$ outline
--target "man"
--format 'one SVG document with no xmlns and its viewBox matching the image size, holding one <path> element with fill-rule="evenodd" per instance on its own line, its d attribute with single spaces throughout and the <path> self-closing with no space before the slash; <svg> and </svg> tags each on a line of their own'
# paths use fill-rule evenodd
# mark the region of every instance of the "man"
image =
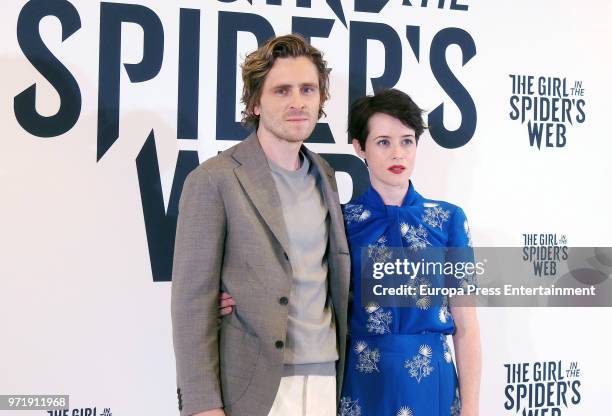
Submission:
<svg viewBox="0 0 612 416">
<path fill-rule="evenodd" d="M 172 291 L 173 335 L 177 366 L 179 406 L 182 415 L 235 416 L 335 415 L 336 397 L 342 381 L 347 320 L 347 305 L 350 263 L 333 170 L 321 157 L 307 150 L 302 144 L 312 132 L 328 97 L 328 70 L 320 52 L 299 36 L 289 35 L 272 39 L 247 57 L 242 67 L 243 82 L 244 122 L 255 129 L 244 141 L 200 165 L 186 178 L 181 199 L 175 250 Z M 238 306 L 217 326 L 219 291 L 229 292 Z"/>
</svg>

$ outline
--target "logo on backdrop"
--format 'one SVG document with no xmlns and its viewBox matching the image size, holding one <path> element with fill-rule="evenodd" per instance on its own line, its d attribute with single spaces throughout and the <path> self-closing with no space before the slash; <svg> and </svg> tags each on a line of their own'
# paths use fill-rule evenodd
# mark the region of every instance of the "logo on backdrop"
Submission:
<svg viewBox="0 0 612 416">
<path fill-rule="evenodd" d="M 91 408 L 78 408 L 72 409 L 52 410 L 48 410 L 47 413 L 48 416 L 112 416 L 111 408 L 104 408 L 101 410 L 95 407 Z"/>
<path fill-rule="evenodd" d="M 341 0 L 329 0 L 315 7 L 310 0 L 267 0 L 264 7 L 271 13 L 250 13 L 251 5 L 233 0 L 218 0 L 230 8 L 235 5 L 235 10 L 210 11 L 176 6 L 179 24 L 165 27 L 155 10 L 140 4 L 101 1 L 98 27 L 82 27 L 79 10 L 68 0 L 31 0 L 22 7 L 17 23 L 17 39 L 23 54 L 59 95 L 60 105 L 56 115 L 41 115 L 36 108 L 37 88 L 50 88 L 33 83 L 14 97 L 14 111 L 17 121 L 26 132 L 41 138 L 57 138 L 72 129 L 79 121 L 82 104 L 81 86 L 75 76 L 46 45 L 39 27 L 40 20 L 53 15 L 61 27 L 63 42 L 86 31 L 99 31 L 99 45 L 91 45 L 98 49 L 97 160 L 101 160 L 119 138 L 122 94 L 120 87 L 121 73 L 126 72 L 128 83 L 143 83 L 158 77 L 163 61 L 174 62 L 174 54 L 178 54 L 176 112 L 176 140 L 199 140 L 200 96 L 213 95 L 216 100 L 216 123 L 206 128 L 214 131 L 215 140 L 241 140 L 249 134 L 236 119 L 237 80 L 239 33 L 250 33 L 260 45 L 287 27 L 310 41 L 314 38 L 348 38 L 348 49 L 344 50 L 348 77 L 347 104 L 366 94 L 370 83 L 374 91 L 396 86 L 402 75 L 414 71 L 406 65 L 426 66 L 435 80 L 430 88 L 442 90 L 447 98 L 434 105 L 427 118 L 430 135 L 440 146 L 451 149 L 463 146 L 473 138 L 477 122 L 477 111 L 474 99 L 456 74 L 456 65 L 450 65 L 446 57 L 448 48 L 459 49 L 461 56 L 461 66 L 467 66 L 476 55 L 476 44 L 471 34 L 454 23 L 448 27 L 432 29 L 430 25 L 407 25 L 396 27 L 367 19 L 386 9 L 388 0 L 354 1 L 353 10 L 359 19 L 347 22 Z M 136 159 L 136 164 L 153 281 L 170 281 L 179 200 L 185 178 L 200 162 L 197 150 L 179 150 L 168 204 L 164 200 L 154 132 L 150 131 Z M 322 154 L 334 168 L 352 176 L 354 197 L 368 186 L 367 169 L 361 160 L 350 154 Z M 413 8 L 440 9 L 453 16 L 464 16 L 469 10 L 468 0 L 401 2 L 408 23 Z M 374 40 L 384 48 L 384 72 L 375 78 L 367 73 L 369 46 Z M 334 137 L 328 123 L 320 121 L 309 139 L 310 143 L 348 142 L 348 136 Z M 216 54 L 217 85 L 205 80 L 200 86 L 200 61 L 210 65 L 207 54 Z M 142 60 L 137 63 L 124 63 L 121 54 L 124 45 L 136 42 L 142 50 Z M 200 29 L 204 13 L 207 19 L 216 19 L 217 39 L 201 36 Z M 122 38 L 122 24 L 138 25 L 142 30 L 142 39 Z M 459 127 L 451 130 L 445 126 L 450 104 L 461 113 Z M 282 29 L 273 27 L 272 18 L 285 3 L 298 13 L 284 13 Z M 178 44 L 163 46 L 167 37 L 174 38 L 178 31 Z M 316 9 L 318 15 L 314 18 L 310 9 Z"/>
<path fill-rule="evenodd" d="M 510 74 L 512 93 L 509 102 L 511 109 L 509 116 L 511 120 L 520 120 L 520 124 L 526 125 L 526 129 L 529 145 L 540 150 L 544 148 L 564 148 L 568 141 L 568 129 L 584 122 L 586 117 L 585 110 L 585 89 L 582 81 L 578 80 L 571 82 L 565 78 L 514 74 Z"/>
<path fill-rule="evenodd" d="M 533 265 L 533 272 L 536 277 L 553 277 L 557 275 L 558 265 L 560 261 L 566 261 L 568 257 L 568 244 L 566 235 L 561 235 L 546 233 L 533 233 L 529 234 L 522 234 L 523 240 L 523 253 L 522 260 Z"/>
<path fill-rule="evenodd" d="M 578 406 L 581 401 L 581 374 L 578 362 L 550 361 L 541 362 L 511 363 L 504 364 L 506 380 L 504 408 L 513 415 L 518 413 L 522 416 L 562 416 L 566 410 Z"/>
</svg>

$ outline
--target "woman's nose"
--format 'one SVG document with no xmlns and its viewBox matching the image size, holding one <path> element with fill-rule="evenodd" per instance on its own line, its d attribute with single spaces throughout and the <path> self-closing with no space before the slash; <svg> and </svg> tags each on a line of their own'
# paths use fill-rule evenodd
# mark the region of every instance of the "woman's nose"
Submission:
<svg viewBox="0 0 612 416">
<path fill-rule="evenodd" d="M 402 150 L 400 146 L 396 145 L 392 147 L 392 151 L 391 155 L 393 159 L 401 159 L 403 156 Z"/>
</svg>

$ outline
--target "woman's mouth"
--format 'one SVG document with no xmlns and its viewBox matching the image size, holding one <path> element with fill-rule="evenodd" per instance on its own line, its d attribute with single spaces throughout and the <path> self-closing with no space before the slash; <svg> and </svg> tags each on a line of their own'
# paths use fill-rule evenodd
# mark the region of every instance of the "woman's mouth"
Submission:
<svg viewBox="0 0 612 416">
<path fill-rule="evenodd" d="M 387 170 L 394 174 L 400 174 L 404 172 L 405 171 L 405 167 L 401 165 L 394 165 L 390 167 Z"/>
</svg>

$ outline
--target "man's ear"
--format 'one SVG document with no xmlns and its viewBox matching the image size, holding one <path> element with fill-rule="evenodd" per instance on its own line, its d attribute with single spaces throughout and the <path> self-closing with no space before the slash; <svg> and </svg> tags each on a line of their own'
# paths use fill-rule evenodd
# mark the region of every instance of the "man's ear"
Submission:
<svg viewBox="0 0 612 416">
<path fill-rule="evenodd" d="M 365 154 L 363 150 L 362 151 L 361 146 L 358 140 L 354 138 L 352 140 L 352 144 L 354 148 L 355 152 L 359 157 L 364 158 L 365 158 Z"/>
</svg>

